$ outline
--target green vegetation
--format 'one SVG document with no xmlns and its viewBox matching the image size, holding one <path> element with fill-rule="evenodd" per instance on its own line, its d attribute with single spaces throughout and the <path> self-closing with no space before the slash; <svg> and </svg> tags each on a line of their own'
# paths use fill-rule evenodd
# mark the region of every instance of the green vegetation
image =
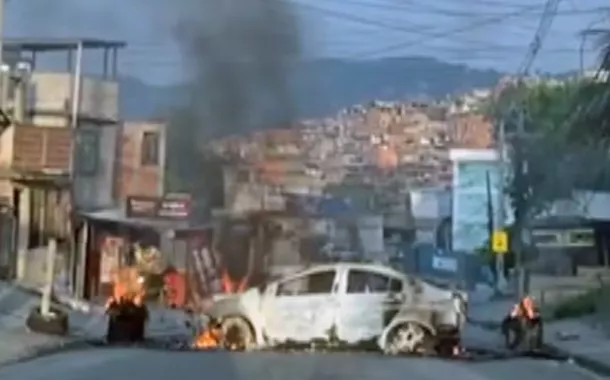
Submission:
<svg viewBox="0 0 610 380">
<path fill-rule="evenodd" d="M 610 286 L 605 286 L 605 287 L 594 289 L 560 303 L 553 308 L 552 307 L 552 319 L 563 319 L 576 318 L 604 311 L 610 306 Z"/>
<path fill-rule="evenodd" d="M 606 84 L 587 79 L 577 79 L 564 82 L 544 82 L 507 86 L 493 104 L 486 111 L 499 124 L 504 122 L 507 140 L 513 148 L 509 153 L 513 162 L 527 161 L 527 170 L 513 176 L 507 187 L 515 208 L 519 205 L 525 212 L 524 218 L 528 219 L 542 212 L 554 201 L 561 198 L 570 198 L 573 188 L 582 188 L 593 189 L 608 186 L 606 179 L 607 157 L 606 148 L 610 143 L 599 126 L 606 93 L 609 88 Z M 518 133 L 520 124 L 523 133 Z"/>
</svg>

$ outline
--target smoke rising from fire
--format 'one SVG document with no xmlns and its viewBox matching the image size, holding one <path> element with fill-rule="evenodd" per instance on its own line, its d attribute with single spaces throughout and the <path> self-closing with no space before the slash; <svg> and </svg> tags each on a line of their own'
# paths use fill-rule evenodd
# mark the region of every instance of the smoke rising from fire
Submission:
<svg viewBox="0 0 610 380">
<path fill-rule="evenodd" d="M 240 133 L 268 127 L 283 127 L 290 123 L 294 113 L 289 81 L 291 69 L 300 55 L 301 45 L 298 22 L 289 1 L 282 0 L 185 0 L 175 35 L 182 53 L 189 79 L 189 111 L 196 124 L 189 127 L 199 129 L 198 135 L 205 137 Z"/>
<path fill-rule="evenodd" d="M 187 76 L 189 80 L 180 96 L 187 103 L 174 111 L 169 128 L 168 165 L 170 182 L 177 184 L 171 188 L 196 194 L 196 198 L 203 197 L 204 208 L 217 207 L 222 201 L 222 184 L 217 165 L 212 163 L 203 153 L 211 138 L 229 135 L 235 135 L 268 128 L 289 127 L 296 114 L 291 93 L 290 82 L 292 71 L 300 56 L 301 42 L 298 20 L 288 0 L 184 0 L 180 2 L 166 0 L 168 13 L 180 12 L 174 35 L 181 52 Z"/>
</svg>

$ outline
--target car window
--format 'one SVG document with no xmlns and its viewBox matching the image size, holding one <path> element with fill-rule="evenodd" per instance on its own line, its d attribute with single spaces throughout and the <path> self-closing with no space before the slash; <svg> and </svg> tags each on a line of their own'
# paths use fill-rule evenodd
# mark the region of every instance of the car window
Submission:
<svg viewBox="0 0 610 380">
<path fill-rule="evenodd" d="M 398 293 L 403 291 L 403 283 L 402 279 L 394 278 L 392 278 L 391 277 L 389 289 L 390 287 L 390 292 L 394 292 Z"/>
<path fill-rule="evenodd" d="M 350 270 L 348 274 L 348 280 L 347 293 L 386 293 L 391 291 L 396 292 L 402 291 L 402 281 L 398 279 L 387 276 L 374 272 L 359 270 Z"/>
<path fill-rule="evenodd" d="M 330 270 L 328 271 L 318 272 L 280 283 L 278 286 L 277 296 L 283 296 L 307 295 L 318 294 L 324 294 L 331 293 L 335 277 L 335 270 Z"/>
</svg>

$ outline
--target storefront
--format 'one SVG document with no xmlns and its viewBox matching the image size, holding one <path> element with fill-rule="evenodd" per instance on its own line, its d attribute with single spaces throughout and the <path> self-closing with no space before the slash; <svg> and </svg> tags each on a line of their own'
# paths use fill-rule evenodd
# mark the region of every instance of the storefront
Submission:
<svg viewBox="0 0 610 380">
<path fill-rule="evenodd" d="M 169 271 L 175 271 L 186 285 L 188 269 L 193 265 L 189 254 L 196 246 L 200 249 L 205 236 L 210 232 L 208 227 L 193 227 L 189 222 L 190 206 L 188 198 L 167 198 L 159 199 L 134 197 L 128 199 L 124 208 L 97 211 L 83 214 L 86 237 L 84 241 L 86 255 L 80 261 L 77 275 L 81 280 L 80 295 L 87 299 L 104 298 L 108 296 L 112 288 L 112 279 L 114 271 L 127 266 L 136 267 L 151 288 L 150 295 L 157 300 L 162 301 L 163 280 Z M 184 304 L 184 299 L 179 303 Z"/>
</svg>

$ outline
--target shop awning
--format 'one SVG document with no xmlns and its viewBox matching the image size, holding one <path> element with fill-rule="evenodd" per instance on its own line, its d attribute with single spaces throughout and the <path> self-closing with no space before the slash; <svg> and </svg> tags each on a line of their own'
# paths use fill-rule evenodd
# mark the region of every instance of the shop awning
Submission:
<svg viewBox="0 0 610 380">
<path fill-rule="evenodd" d="M 118 208 L 114 208 L 110 209 L 105 209 L 87 212 L 81 212 L 82 216 L 90 220 L 95 221 L 116 223 L 138 228 L 148 228 L 157 230 L 159 232 L 164 232 L 188 230 L 193 228 L 188 221 L 167 220 L 156 218 L 141 218 L 127 217 L 124 209 Z"/>
</svg>

